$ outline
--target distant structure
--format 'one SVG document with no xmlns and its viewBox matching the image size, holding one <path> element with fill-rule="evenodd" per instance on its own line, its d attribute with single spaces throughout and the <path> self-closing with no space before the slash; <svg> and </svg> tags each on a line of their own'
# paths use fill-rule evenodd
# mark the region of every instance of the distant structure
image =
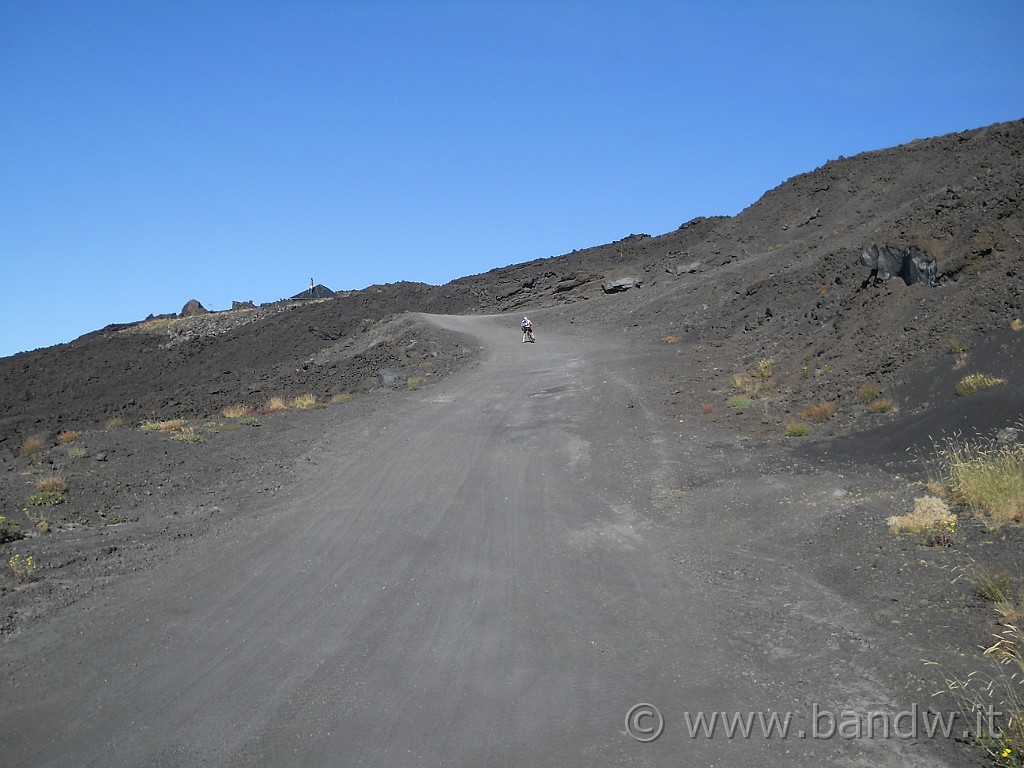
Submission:
<svg viewBox="0 0 1024 768">
<path fill-rule="evenodd" d="M 313 277 L 310 280 L 310 287 L 306 290 L 296 295 L 291 297 L 291 300 L 304 300 L 330 298 L 336 295 L 331 289 L 321 284 L 315 284 Z"/>
</svg>

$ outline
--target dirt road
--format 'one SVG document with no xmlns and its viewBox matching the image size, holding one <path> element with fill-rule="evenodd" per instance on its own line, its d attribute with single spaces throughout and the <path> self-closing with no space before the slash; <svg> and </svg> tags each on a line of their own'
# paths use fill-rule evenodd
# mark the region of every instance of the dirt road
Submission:
<svg viewBox="0 0 1024 768">
<path fill-rule="evenodd" d="M 826 737 L 831 715 L 902 708 L 867 661 L 887 641 L 858 609 L 824 588 L 785 553 L 794 535 L 843 502 L 850 482 L 827 472 L 769 462 L 727 435 L 660 417 L 648 408 L 636 353 L 616 341 L 547 332 L 541 321 L 537 344 L 520 344 L 516 317 L 434 318 L 433 322 L 476 337 L 488 352 L 474 370 L 401 399 L 389 412 L 334 424 L 325 410 L 323 440 L 296 464 L 294 483 L 182 557 L 135 575 L 4 643 L 0 746 L 6 766 L 453 766 L 942 765 L 928 739 Z M 750 738 L 689 734 L 698 716 L 755 713 Z M 645 744 L 627 733 L 627 712 L 639 703 L 653 704 L 665 719 L 660 738 Z M 792 716 L 788 738 L 763 736 L 758 715 Z M 638 711 L 632 723 L 647 732 L 660 721 Z"/>
</svg>

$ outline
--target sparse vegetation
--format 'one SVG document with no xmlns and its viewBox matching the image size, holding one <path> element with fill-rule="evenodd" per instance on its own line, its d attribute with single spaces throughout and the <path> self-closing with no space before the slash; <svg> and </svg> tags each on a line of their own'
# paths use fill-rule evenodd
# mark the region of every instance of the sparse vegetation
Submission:
<svg viewBox="0 0 1024 768">
<path fill-rule="evenodd" d="M 1002 617 L 1004 628 L 984 651 L 982 656 L 993 664 L 992 672 L 988 674 L 973 672 L 962 678 L 954 676 L 946 678 L 947 692 L 954 698 L 970 729 L 966 735 L 992 758 L 994 765 L 1010 768 L 1020 768 L 1024 763 L 1024 693 L 1021 682 L 1024 677 L 1024 633 L 1019 624 L 1010 622 L 1007 618 L 1009 610 L 1019 617 L 1021 613 L 1020 605 L 1012 600 L 993 601 L 998 615 Z M 998 713 L 993 722 L 985 715 L 993 711 Z"/>
<path fill-rule="evenodd" d="M 747 397 L 741 396 L 735 396 L 727 399 L 726 405 L 731 408 L 742 411 L 751 406 L 751 402 Z"/>
<path fill-rule="evenodd" d="M 50 522 L 41 514 L 33 517 L 33 524 L 36 529 L 41 535 L 45 535 L 49 533 L 51 529 Z"/>
<path fill-rule="evenodd" d="M 681 338 L 676 335 L 668 335 L 662 338 L 664 343 L 669 344 L 676 344 L 680 342 Z"/>
<path fill-rule="evenodd" d="M 785 434 L 788 437 L 801 437 L 809 435 L 809 427 L 807 424 L 799 422 L 792 421 L 786 423 Z"/>
<path fill-rule="evenodd" d="M 83 446 L 76 445 L 68 447 L 68 456 L 73 459 L 85 458 L 89 456 L 89 450 Z"/>
<path fill-rule="evenodd" d="M 1011 329 L 1016 332 L 1024 330 L 1024 322 L 1020 319 L 1014 319 L 1010 324 Z"/>
<path fill-rule="evenodd" d="M 25 501 L 31 506 L 56 506 L 65 502 L 68 499 L 65 493 L 54 491 L 44 491 L 29 495 Z"/>
<path fill-rule="evenodd" d="M 702 413 L 706 415 L 710 415 L 714 413 L 714 406 L 710 403 L 703 403 L 701 406 Z"/>
<path fill-rule="evenodd" d="M 291 407 L 297 410 L 307 410 L 314 407 L 317 403 L 316 395 L 309 393 L 295 397 L 291 402 Z"/>
<path fill-rule="evenodd" d="M 247 416 L 244 416 L 238 419 L 238 423 L 242 425 L 253 427 L 258 427 L 262 426 L 262 421 L 255 416 L 251 415 Z"/>
<path fill-rule="evenodd" d="M 962 441 L 952 438 L 936 448 L 936 462 L 941 482 L 949 488 L 951 500 L 967 507 L 970 511 L 995 526 L 1024 520 L 1024 443 L 1002 444 L 994 440 L 977 439 L 972 441 Z"/>
<path fill-rule="evenodd" d="M 996 571 L 984 566 L 976 566 L 968 570 L 968 579 L 982 598 L 994 603 L 1001 603 L 1012 599 L 1016 577 L 1006 569 Z"/>
<path fill-rule="evenodd" d="M 352 398 L 352 393 L 337 393 L 331 396 L 330 401 L 333 404 L 338 404 L 346 402 Z"/>
<path fill-rule="evenodd" d="M 20 540 L 24 538 L 24 534 L 17 522 L 9 520 L 5 516 L 0 516 L 0 544 L 7 543 Z"/>
<path fill-rule="evenodd" d="M 952 354 L 961 355 L 966 353 L 966 348 L 960 340 L 954 337 L 950 339 L 949 346 L 949 352 Z"/>
<path fill-rule="evenodd" d="M 8 566 L 19 582 L 23 584 L 31 581 L 34 577 L 36 570 L 36 566 L 31 555 L 26 558 L 22 558 L 21 554 L 15 554 L 8 560 Z"/>
<path fill-rule="evenodd" d="M 410 390 L 415 391 L 419 389 L 422 385 L 425 380 L 421 377 L 412 376 L 407 379 L 407 385 Z"/>
<path fill-rule="evenodd" d="M 193 427 L 186 427 L 172 433 L 170 439 L 177 441 L 189 443 L 198 443 L 203 441 L 202 436 L 196 432 Z"/>
<path fill-rule="evenodd" d="M 264 412 L 269 413 L 275 413 L 289 410 L 289 406 L 282 397 L 271 397 L 264 406 Z"/>
<path fill-rule="evenodd" d="M 225 418 L 238 419 L 254 413 L 254 409 L 248 406 L 239 404 L 237 405 L 227 406 L 222 410 L 222 414 Z"/>
<path fill-rule="evenodd" d="M 857 403 L 864 405 L 869 405 L 877 401 L 881 394 L 881 390 L 875 385 L 871 383 L 862 384 L 857 393 Z"/>
<path fill-rule="evenodd" d="M 123 419 L 120 417 L 111 417 L 105 421 L 104 425 L 104 429 L 109 431 L 123 426 Z"/>
<path fill-rule="evenodd" d="M 964 376 L 956 386 L 956 395 L 965 396 L 996 386 L 1006 384 L 1008 380 L 1001 378 L 991 377 L 985 374 L 979 373 Z"/>
<path fill-rule="evenodd" d="M 49 492 L 66 493 L 68 489 L 66 481 L 62 478 L 58 476 L 50 476 L 37 479 L 34 484 L 37 491 L 42 493 Z"/>
<path fill-rule="evenodd" d="M 72 430 L 67 430 L 59 433 L 57 437 L 57 444 L 67 444 L 75 441 L 79 436 L 79 432 Z"/>
<path fill-rule="evenodd" d="M 882 413 L 892 409 L 892 401 L 889 399 L 880 399 L 882 398 L 875 400 L 868 405 L 868 411 L 872 413 Z"/>
<path fill-rule="evenodd" d="M 772 373 L 772 369 L 775 361 L 770 358 L 763 358 L 758 361 L 757 368 L 753 375 L 755 378 L 762 379 L 770 377 Z"/>
<path fill-rule="evenodd" d="M 951 537 L 956 533 L 957 518 L 942 499 L 931 496 L 915 498 L 913 510 L 905 515 L 888 517 L 887 522 L 891 531 L 895 534 L 905 533 L 920 534 L 940 534 Z"/>
<path fill-rule="evenodd" d="M 837 413 L 838 407 L 835 403 L 824 401 L 820 401 L 819 403 L 811 405 L 800 414 L 804 418 L 814 423 L 823 423 L 833 416 Z"/>
<path fill-rule="evenodd" d="M 25 456 L 32 456 L 38 454 L 43 450 L 44 444 L 42 440 L 36 437 L 27 437 L 22 443 L 19 448 L 20 455 Z"/>
<path fill-rule="evenodd" d="M 173 419 L 158 422 L 150 421 L 143 422 L 139 428 L 144 432 L 153 432 L 157 431 L 167 433 L 179 432 L 190 428 L 186 419 Z"/>
</svg>

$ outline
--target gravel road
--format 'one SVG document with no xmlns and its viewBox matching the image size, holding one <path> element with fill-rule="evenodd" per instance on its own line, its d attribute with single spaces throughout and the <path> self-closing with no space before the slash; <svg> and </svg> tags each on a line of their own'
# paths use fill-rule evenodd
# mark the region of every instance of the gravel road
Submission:
<svg viewBox="0 0 1024 768">
<path fill-rule="evenodd" d="M 487 350 L 479 364 L 383 411 L 335 423 L 325 410 L 323 439 L 296 463 L 291 483 L 179 557 L 133 575 L 4 643 L 1 747 L 5 766 L 450 766 L 943 765 L 925 739 L 810 738 L 829 724 L 819 713 L 900 706 L 866 659 L 887 640 L 859 609 L 818 584 L 799 563 L 784 558 L 792 534 L 829 511 L 806 500 L 841 499 L 836 489 L 850 483 L 829 472 L 790 472 L 708 427 L 672 423 L 649 408 L 636 352 L 620 341 L 547 331 L 540 316 L 537 344 L 521 344 L 516 317 L 431 317 L 434 323 L 475 337 Z M 793 714 L 791 736 L 764 738 L 756 721 L 751 738 L 690 736 L 687 725 L 701 712 Z M 660 737 L 646 744 L 629 735 L 626 712 L 639 703 L 653 704 L 665 721 Z M 786 509 L 792 520 L 780 528 L 757 522 Z M 639 711 L 632 724 L 647 732 L 660 721 Z"/>
</svg>

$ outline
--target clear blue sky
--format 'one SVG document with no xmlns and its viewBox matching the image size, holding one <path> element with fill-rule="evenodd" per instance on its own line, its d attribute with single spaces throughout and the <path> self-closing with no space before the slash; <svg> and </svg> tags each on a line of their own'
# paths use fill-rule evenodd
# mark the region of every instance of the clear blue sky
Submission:
<svg viewBox="0 0 1024 768">
<path fill-rule="evenodd" d="M 784 180 L 837 157 L 1024 116 L 1024 4 L 1021 0 L 798 2 L 399 1 L 334 2 L 94 1 L 0 0 L 0 356 L 68 340 L 108 324 L 178 310 L 192 297 L 211 309 L 226 309 L 232 300 L 271 301 L 304 290 L 311 276 L 335 290 L 406 279 L 434 283 L 617 239 L 632 233 L 664 234 L 697 215 L 735 214 Z"/>
</svg>

